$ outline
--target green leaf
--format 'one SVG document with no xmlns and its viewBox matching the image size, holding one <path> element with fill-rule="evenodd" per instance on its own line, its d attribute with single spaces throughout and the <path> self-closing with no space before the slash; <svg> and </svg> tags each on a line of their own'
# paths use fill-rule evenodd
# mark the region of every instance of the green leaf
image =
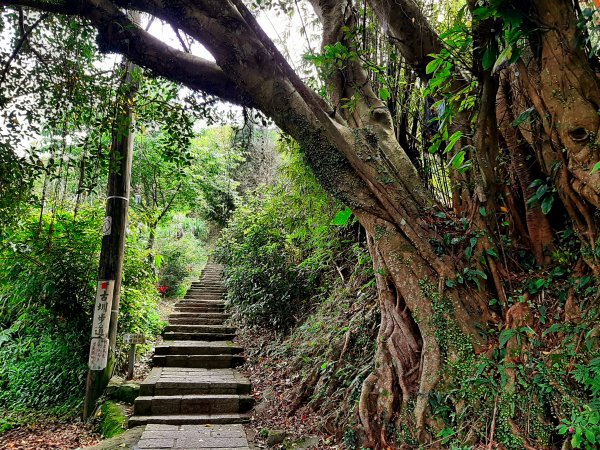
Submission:
<svg viewBox="0 0 600 450">
<path fill-rule="evenodd" d="M 483 55 L 482 60 L 482 65 L 484 70 L 488 70 L 493 67 L 496 58 L 496 54 L 495 53 L 491 47 L 487 47 Z"/>
<path fill-rule="evenodd" d="M 517 127 L 530 117 L 533 112 L 535 111 L 535 107 L 530 107 L 519 115 L 511 124 L 511 126 L 515 128 Z"/>
<path fill-rule="evenodd" d="M 462 136 L 462 132 L 460 131 L 455 131 L 450 137 L 447 145 L 443 153 L 447 153 L 452 150 L 455 145 L 457 142 Z"/>
<path fill-rule="evenodd" d="M 585 432 L 586 439 L 591 443 L 594 444 L 596 441 L 596 437 L 593 431 L 589 429 L 588 428 Z"/>
<path fill-rule="evenodd" d="M 499 336 L 499 343 L 500 347 L 504 347 L 507 343 L 517 332 L 516 330 L 512 329 L 506 329 L 501 332 Z"/>
<path fill-rule="evenodd" d="M 510 60 L 512 55 L 512 47 L 509 46 L 504 49 L 500 54 L 497 59 L 493 67 L 492 72 L 493 73 L 494 73 L 502 67 L 504 63 Z"/>
<path fill-rule="evenodd" d="M 486 208 L 482 206 L 479 210 L 480 214 L 482 217 L 486 217 L 487 216 L 487 212 Z"/>
<path fill-rule="evenodd" d="M 436 58 L 429 62 L 426 67 L 426 74 L 430 74 L 434 72 L 444 61 L 444 60 L 440 58 Z"/>
<path fill-rule="evenodd" d="M 498 258 L 498 255 L 496 251 L 492 249 L 486 249 L 486 253 L 489 255 L 494 256 L 492 257 Z"/>
<path fill-rule="evenodd" d="M 451 166 L 456 170 L 460 169 L 463 165 L 465 158 L 466 152 L 462 150 L 460 151 L 454 155 L 450 161 Z"/>
<path fill-rule="evenodd" d="M 352 211 L 347 206 L 345 209 L 337 213 L 334 218 L 331 222 L 331 225 L 343 226 L 347 224 L 352 214 Z"/>
<path fill-rule="evenodd" d="M 389 100 L 389 99 L 391 95 L 388 89 L 386 88 L 380 88 L 379 91 L 379 96 L 381 100 L 385 102 L 385 101 Z"/>
<path fill-rule="evenodd" d="M 551 333 L 559 332 L 563 330 L 564 328 L 564 326 L 562 324 L 558 323 L 554 323 L 542 333 L 543 338 L 544 337 Z"/>
<path fill-rule="evenodd" d="M 580 433 L 577 433 L 573 435 L 571 440 L 571 444 L 573 448 L 580 448 L 580 446 L 582 442 L 582 438 Z"/>
<path fill-rule="evenodd" d="M 544 215 L 547 215 L 550 211 L 554 202 L 554 196 L 550 195 L 546 195 L 548 196 L 545 196 L 541 204 L 541 209 Z"/>
<path fill-rule="evenodd" d="M 596 171 L 600 170 L 600 161 L 596 163 L 593 168 L 591 172 L 589 173 L 592 174 L 596 172 Z"/>
<path fill-rule="evenodd" d="M 487 274 L 479 270 L 474 270 L 473 272 L 481 278 L 485 280 L 487 280 Z"/>
</svg>

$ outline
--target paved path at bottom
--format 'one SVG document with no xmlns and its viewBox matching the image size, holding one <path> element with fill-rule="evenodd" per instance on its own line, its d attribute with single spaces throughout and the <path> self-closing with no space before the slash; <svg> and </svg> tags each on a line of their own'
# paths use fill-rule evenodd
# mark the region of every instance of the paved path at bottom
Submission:
<svg viewBox="0 0 600 450">
<path fill-rule="evenodd" d="M 156 450 L 186 450 L 209 449 L 232 450 L 249 450 L 248 444 L 242 424 L 216 425 L 179 425 L 148 424 L 145 429 L 137 446 L 139 450 L 149 449 Z"/>
</svg>

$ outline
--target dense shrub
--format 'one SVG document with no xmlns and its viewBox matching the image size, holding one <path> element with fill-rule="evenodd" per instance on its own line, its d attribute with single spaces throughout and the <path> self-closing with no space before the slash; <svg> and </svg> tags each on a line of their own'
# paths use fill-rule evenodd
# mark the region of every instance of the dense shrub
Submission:
<svg viewBox="0 0 600 450">
<path fill-rule="evenodd" d="M 343 239 L 343 229 L 330 223 L 342 206 L 329 198 L 320 187 L 312 174 L 299 158 L 288 155 L 281 169 L 280 177 L 274 186 L 263 186 L 248 196 L 237 208 L 217 245 L 216 255 L 219 261 L 226 265 L 225 271 L 229 301 L 239 308 L 240 313 L 249 323 L 277 328 L 285 328 L 293 324 L 310 307 L 309 298 L 325 288 L 320 282 L 324 269 L 331 265 L 341 247 Z"/>
<path fill-rule="evenodd" d="M 53 217 L 44 214 L 39 222 L 38 213 L 32 213 L 22 226 L 10 236 L 10 244 L 3 249 L 1 255 L 3 262 L 0 273 L 0 407 L 47 407 L 59 405 L 81 395 L 85 378 L 89 329 L 91 329 L 91 314 L 95 291 L 99 245 L 98 232 L 100 228 L 99 215 L 92 211 L 82 211 L 76 219 L 71 214 L 59 212 Z"/>
<path fill-rule="evenodd" d="M 96 283 L 100 245 L 102 208 L 80 210 L 76 218 L 69 212 L 57 211 L 53 218 L 49 213 L 41 215 L 34 209 L 18 228 L 14 229 L 0 251 L 1 264 L 0 269 L 0 408 L 51 408 L 67 403 L 76 406 L 83 396 Z M 158 294 L 156 290 L 156 279 L 147 263 L 147 253 L 137 240 L 135 233 L 130 233 L 127 245 L 123 282 L 123 292 L 120 310 L 120 332 L 144 332 L 150 335 L 159 332 L 161 324 L 157 312 Z"/>
</svg>

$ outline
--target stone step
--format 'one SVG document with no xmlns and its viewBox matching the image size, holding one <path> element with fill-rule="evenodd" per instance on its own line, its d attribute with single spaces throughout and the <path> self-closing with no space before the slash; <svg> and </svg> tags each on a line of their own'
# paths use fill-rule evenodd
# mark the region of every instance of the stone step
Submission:
<svg viewBox="0 0 600 450">
<path fill-rule="evenodd" d="M 212 369 L 231 368 L 239 366 L 243 364 L 245 359 L 242 355 L 223 354 L 211 354 L 207 355 L 153 355 L 153 366 L 169 367 L 192 368 L 203 368 Z"/>
<path fill-rule="evenodd" d="M 185 293 L 186 297 L 206 296 L 208 297 L 212 296 L 216 297 L 220 297 L 224 296 L 227 292 L 225 289 L 221 290 L 215 289 L 198 289 L 197 291 L 195 290 L 190 290 Z"/>
<path fill-rule="evenodd" d="M 212 306 L 175 306 L 175 312 L 188 313 L 221 313 L 224 311 L 224 307 Z"/>
<path fill-rule="evenodd" d="M 212 299 L 219 300 L 224 298 L 226 296 L 226 292 L 220 293 L 205 293 L 207 292 L 190 293 L 188 292 L 184 298 L 193 298 Z"/>
<path fill-rule="evenodd" d="M 230 368 L 222 369 L 188 368 L 154 367 L 147 378 L 140 384 L 140 395 L 144 396 L 167 395 L 206 394 L 228 394 L 249 395 L 251 387 L 249 380 L 238 372 Z"/>
<path fill-rule="evenodd" d="M 188 414 L 229 414 L 244 413 L 251 410 L 255 401 L 250 395 L 235 395 L 227 394 L 223 395 L 209 394 L 207 395 L 183 395 L 151 396 L 139 396 L 135 399 L 134 406 L 134 415 L 143 415 Z"/>
<path fill-rule="evenodd" d="M 174 305 L 176 308 L 183 307 L 192 307 L 207 308 L 211 309 L 212 308 L 216 310 L 222 311 L 226 308 L 224 304 L 209 304 L 200 302 L 192 301 L 181 301 L 183 302 L 179 302 Z"/>
<path fill-rule="evenodd" d="M 155 355 L 213 355 L 236 354 L 243 352 L 243 348 L 230 341 L 208 341 L 204 342 L 200 341 L 164 341 L 163 343 L 155 346 Z"/>
<path fill-rule="evenodd" d="M 230 315 L 226 313 L 218 312 L 206 312 L 202 313 L 188 312 L 175 312 L 169 315 L 169 319 L 174 318 L 194 317 L 203 318 L 215 318 L 226 319 L 230 317 Z"/>
<path fill-rule="evenodd" d="M 160 450 L 175 449 L 179 450 L 202 449 L 250 450 L 246 434 L 241 424 L 199 425 L 180 425 L 148 424 L 143 431 L 139 443 L 132 448 L 143 450 L 147 449 Z"/>
<path fill-rule="evenodd" d="M 193 302 L 191 303 L 198 302 L 206 302 L 214 304 L 225 304 L 226 297 L 224 296 L 215 297 L 205 296 L 187 296 L 177 302 Z"/>
<path fill-rule="evenodd" d="M 196 303 L 190 302 L 192 303 L 179 303 L 175 305 L 175 308 L 202 308 L 208 310 L 208 312 L 212 311 L 216 313 L 224 313 L 225 309 L 225 305 L 207 305 L 200 303 Z"/>
<path fill-rule="evenodd" d="M 168 332 L 164 332 L 162 337 L 166 340 L 186 340 L 209 341 L 229 341 L 235 338 L 235 333 L 204 333 Z"/>
<path fill-rule="evenodd" d="M 186 294 L 190 295 L 191 294 L 195 295 L 200 294 L 225 294 L 227 291 L 227 289 L 223 287 L 203 287 L 199 288 L 193 288 L 186 290 Z"/>
<path fill-rule="evenodd" d="M 173 325 L 187 324 L 188 325 L 222 325 L 226 319 L 220 318 L 193 317 L 169 317 L 169 323 Z"/>
<path fill-rule="evenodd" d="M 186 296 L 208 295 L 219 296 L 225 295 L 227 291 L 224 288 L 223 290 L 219 289 L 206 289 L 202 288 L 204 289 L 191 289 L 186 292 Z"/>
<path fill-rule="evenodd" d="M 225 305 L 226 297 L 214 297 L 198 296 L 193 297 L 185 297 L 179 300 L 176 304 L 179 303 L 205 304 L 212 305 Z"/>
<path fill-rule="evenodd" d="M 128 425 L 129 428 L 149 424 L 183 425 L 206 424 L 236 424 L 250 422 L 251 415 L 247 413 L 243 414 L 204 414 L 168 415 L 140 416 L 133 416 L 129 418 Z"/>
<path fill-rule="evenodd" d="M 190 298 L 188 299 L 184 299 L 177 302 L 174 306 L 183 306 L 187 305 L 198 306 L 225 306 L 225 302 L 223 300 L 217 299 L 216 300 L 196 298 Z"/>
<path fill-rule="evenodd" d="M 196 333 L 217 333 L 234 334 L 236 330 L 236 327 L 227 326 L 223 325 L 169 325 L 165 328 L 165 332 L 173 332 Z"/>
</svg>

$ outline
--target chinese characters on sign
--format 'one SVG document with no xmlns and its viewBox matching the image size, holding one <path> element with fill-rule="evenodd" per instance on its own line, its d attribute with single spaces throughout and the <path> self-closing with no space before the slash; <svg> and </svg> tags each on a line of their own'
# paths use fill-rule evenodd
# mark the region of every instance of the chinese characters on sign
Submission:
<svg viewBox="0 0 600 450">
<path fill-rule="evenodd" d="M 92 339 L 90 349 L 89 361 L 88 363 L 90 370 L 101 370 L 106 367 L 108 355 L 108 332 L 112 303 L 114 284 L 114 280 L 99 280 L 98 285 L 93 319 L 92 334 Z"/>
<path fill-rule="evenodd" d="M 108 357 L 109 339 L 107 338 L 93 338 L 91 342 L 90 349 L 88 364 L 90 370 L 101 370 L 105 368 L 107 364 Z"/>
<path fill-rule="evenodd" d="M 141 344 L 145 343 L 145 335 L 142 333 L 138 333 L 136 334 L 124 334 L 123 339 L 124 343 L 127 344 Z"/>
</svg>

